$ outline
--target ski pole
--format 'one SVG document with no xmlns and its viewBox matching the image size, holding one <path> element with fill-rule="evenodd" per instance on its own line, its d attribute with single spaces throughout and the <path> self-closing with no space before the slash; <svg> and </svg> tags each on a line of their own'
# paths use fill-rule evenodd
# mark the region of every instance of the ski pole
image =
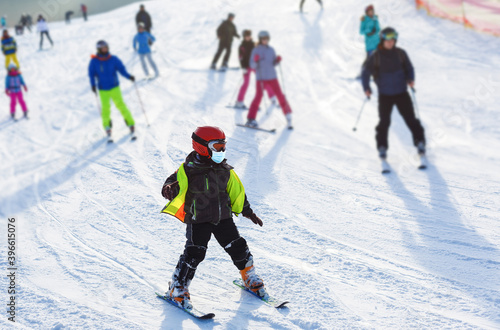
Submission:
<svg viewBox="0 0 500 330">
<path fill-rule="evenodd" d="M 419 109 L 418 106 L 415 94 L 416 92 L 415 88 L 413 87 L 411 87 L 412 94 L 414 106 L 415 106 L 416 115 L 417 119 L 420 119 Z"/>
<path fill-rule="evenodd" d="M 234 92 L 231 97 L 230 102 L 228 105 L 230 106 L 231 105 L 231 101 L 234 100 L 239 89 L 238 87 L 241 86 L 241 85 L 243 81 L 243 76 L 241 76 L 241 77 L 238 84 L 235 89 Z"/>
<path fill-rule="evenodd" d="M 98 97 L 97 93 L 95 93 L 97 107 L 99 111 L 99 114 L 102 115 L 102 112 Z"/>
<path fill-rule="evenodd" d="M 135 82 L 134 80 L 134 85 L 140 104 L 141 108 L 144 114 L 148 128 L 150 126 L 149 121 L 148 119 L 144 108 L 143 105 L 140 95 L 139 91 Z"/>
<path fill-rule="evenodd" d="M 368 96 L 364 101 L 361 108 L 359 113 L 357 119 L 353 128 L 353 131 L 357 131 L 357 126 L 361 117 L 363 111 L 366 104 L 370 99 Z"/>
</svg>

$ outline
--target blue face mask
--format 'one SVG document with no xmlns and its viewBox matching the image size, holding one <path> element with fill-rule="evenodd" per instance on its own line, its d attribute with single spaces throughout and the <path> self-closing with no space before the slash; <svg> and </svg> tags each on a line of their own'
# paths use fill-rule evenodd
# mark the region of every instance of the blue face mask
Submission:
<svg viewBox="0 0 500 330">
<path fill-rule="evenodd" d="M 222 162 L 225 158 L 225 151 L 215 152 L 212 151 L 212 155 L 211 158 L 214 162 L 218 164 Z"/>
</svg>

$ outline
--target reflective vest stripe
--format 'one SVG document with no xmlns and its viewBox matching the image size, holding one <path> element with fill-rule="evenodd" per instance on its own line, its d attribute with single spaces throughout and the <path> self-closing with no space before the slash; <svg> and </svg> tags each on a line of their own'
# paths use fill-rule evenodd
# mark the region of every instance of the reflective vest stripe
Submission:
<svg viewBox="0 0 500 330">
<path fill-rule="evenodd" d="M 184 208 L 185 204 L 185 199 L 188 188 L 188 179 L 184 169 L 184 162 L 179 168 L 177 172 L 177 180 L 179 184 L 179 194 L 171 201 L 166 205 L 162 211 L 162 213 L 166 213 L 174 216 L 180 220 L 180 221 L 184 222 L 185 216 L 185 212 Z"/>
<path fill-rule="evenodd" d="M 228 192 L 231 202 L 232 213 L 233 212 L 238 216 L 242 211 L 244 206 L 245 200 L 245 191 L 244 187 L 242 183 L 237 175 L 234 170 L 230 170 L 230 177 L 228 182 L 226 191 Z"/>
</svg>

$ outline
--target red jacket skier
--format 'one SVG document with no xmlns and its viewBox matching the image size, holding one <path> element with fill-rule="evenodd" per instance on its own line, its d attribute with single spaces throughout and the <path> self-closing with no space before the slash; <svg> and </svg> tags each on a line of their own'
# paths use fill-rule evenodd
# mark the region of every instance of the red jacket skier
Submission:
<svg viewBox="0 0 500 330">
<path fill-rule="evenodd" d="M 186 232 L 187 243 L 173 274 L 172 281 L 166 296 L 177 303 L 181 308 L 192 309 L 188 288 L 199 263 L 204 260 L 209 241 L 212 233 L 219 243 L 231 257 L 234 264 L 239 270 L 244 283 L 246 287 L 261 297 L 268 297 L 263 281 L 256 273 L 253 264 L 253 258 L 250 252 L 245 239 L 241 237 L 232 218 L 232 214 L 241 214 L 262 227 L 263 223 L 250 207 L 242 184 L 232 167 L 226 163 L 225 155 L 226 145 L 226 138 L 224 132 L 218 127 L 205 126 L 197 128 L 192 135 L 192 144 L 194 149 L 175 173 L 168 177 L 162 188 L 162 196 L 171 201 L 161 211 L 176 217 L 187 225 Z"/>
</svg>

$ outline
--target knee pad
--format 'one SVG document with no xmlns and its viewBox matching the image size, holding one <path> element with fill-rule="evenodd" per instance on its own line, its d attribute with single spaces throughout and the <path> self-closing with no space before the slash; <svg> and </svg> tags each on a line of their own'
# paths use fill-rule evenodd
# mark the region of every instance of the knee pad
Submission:
<svg viewBox="0 0 500 330">
<path fill-rule="evenodd" d="M 194 245 L 186 247 L 183 256 L 183 260 L 191 267 L 195 269 L 198 265 L 200 263 L 204 260 L 206 254 L 206 250 L 207 248 L 203 246 L 199 246 Z"/>
<path fill-rule="evenodd" d="M 245 239 L 241 237 L 239 237 L 226 246 L 224 248 L 226 252 L 230 255 L 234 263 L 239 270 L 244 269 L 246 264 L 253 258 L 248 248 L 247 243 Z"/>
</svg>

